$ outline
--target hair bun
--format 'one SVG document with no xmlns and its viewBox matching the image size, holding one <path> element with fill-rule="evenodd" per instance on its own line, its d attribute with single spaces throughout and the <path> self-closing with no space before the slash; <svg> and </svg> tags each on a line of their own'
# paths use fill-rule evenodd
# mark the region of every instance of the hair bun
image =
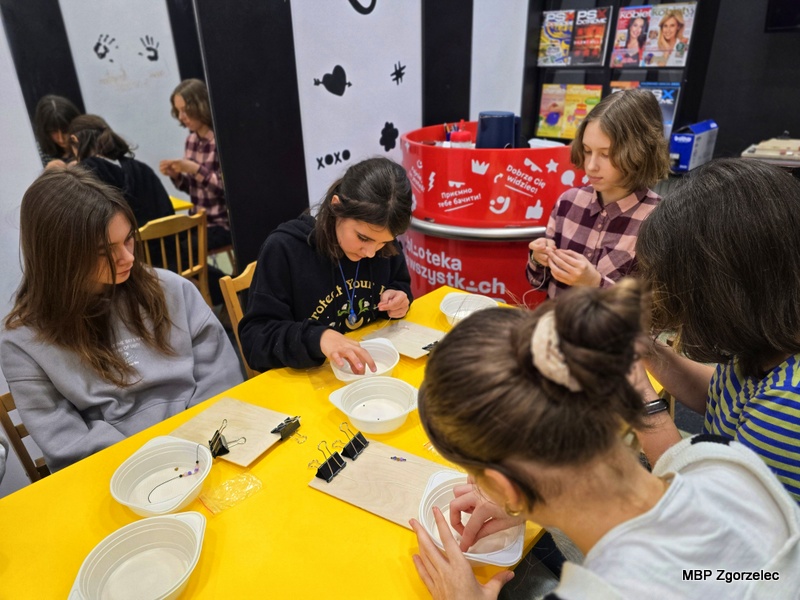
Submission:
<svg viewBox="0 0 800 600">
<path fill-rule="evenodd" d="M 557 331 L 561 341 L 561 350 L 571 373 L 584 389 L 606 395 L 622 381 L 629 370 L 634 359 L 634 341 L 642 329 L 642 313 L 643 293 L 639 282 L 627 277 L 611 288 L 575 288 L 561 298 L 555 309 Z"/>
</svg>

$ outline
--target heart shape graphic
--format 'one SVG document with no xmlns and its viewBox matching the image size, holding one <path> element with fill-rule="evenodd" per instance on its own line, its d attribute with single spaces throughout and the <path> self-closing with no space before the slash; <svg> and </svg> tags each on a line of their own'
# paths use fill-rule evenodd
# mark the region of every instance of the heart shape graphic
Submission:
<svg viewBox="0 0 800 600">
<path fill-rule="evenodd" d="M 336 65 L 332 71 L 332 73 L 326 73 L 323 77 L 321 82 L 328 91 L 336 95 L 342 96 L 347 88 L 353 84 L 347 82 L 346 73 L 342 66 Z M 315 85 L 319 85 L 319 80 L 315 80 Z"/>
</svg>

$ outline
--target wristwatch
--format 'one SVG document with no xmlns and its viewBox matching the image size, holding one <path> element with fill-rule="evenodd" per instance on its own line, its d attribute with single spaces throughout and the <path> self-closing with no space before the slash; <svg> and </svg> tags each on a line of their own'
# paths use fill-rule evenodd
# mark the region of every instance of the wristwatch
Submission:
<svg viewBox="0 0 800 600">
<path fill-rule="evenodd" d="M 669 403 L 664 398 L 659 398 L 645 403 L 645 411 L 648 416 L 652 415 L 669 410 Z"/>
</svg>

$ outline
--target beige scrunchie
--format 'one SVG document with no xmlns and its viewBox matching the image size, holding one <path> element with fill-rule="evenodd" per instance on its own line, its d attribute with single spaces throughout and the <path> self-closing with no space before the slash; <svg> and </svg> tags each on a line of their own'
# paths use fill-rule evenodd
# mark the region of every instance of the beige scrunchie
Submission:
<svg viewBox="0 0 800 600">
<path fill-rule="evenodd" d="M 557 332 L 554 311 L 550 311 L 539 319 L 532 336 L 531 346 L 534 366 L 539 370 L 541 374 L 552 381 L 561 385 L 574 392 L 582 391 L 581 385 L 571 374 L 560 349 L 560 340 Z"/>
</svg>

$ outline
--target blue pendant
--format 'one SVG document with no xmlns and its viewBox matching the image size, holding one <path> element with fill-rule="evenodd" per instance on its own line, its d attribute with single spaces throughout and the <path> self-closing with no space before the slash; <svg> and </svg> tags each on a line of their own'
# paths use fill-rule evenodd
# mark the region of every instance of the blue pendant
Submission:
<svg viewBox="0 0 800 600">
<path fill-rule="evenodd" d="M 355 312 L 352 309 L 349 314 L 347 319 L 350 324 L 352 325 L 356 323 L 357 319 Z"/>
</svg>

